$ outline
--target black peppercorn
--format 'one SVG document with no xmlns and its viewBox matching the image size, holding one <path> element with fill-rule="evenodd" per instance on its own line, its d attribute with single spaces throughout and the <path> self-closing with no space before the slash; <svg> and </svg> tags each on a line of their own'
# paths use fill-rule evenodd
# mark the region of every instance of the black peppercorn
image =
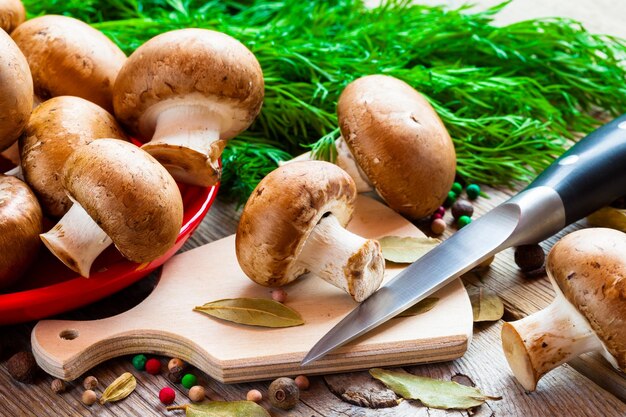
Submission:
<svg viewBox="0 0 626 417">
<path fill-rule="evenodd" d="M 269 387 L 268 392 L 269 399 L 272 405 L 278 408 L 286 410 L 293 408 L 299 400 L 299 389 L 294 380 L 290 378 L 281 377 L 272 382 Z"/>
<path fill-rule="evenodd" d="M 545 258 L 545 254 L 541 246 L 537 244 L 532 244 L 530 245 L 523 245 L 515 248 L 514 257 L 515 262 L 523 272 L 527 272 L 537 270 L 544 265 Z"/>
<path fill-rule="evenodd" d="M 452 205 L 451 210 L 453 217 L 457 220 L 462 216 L 467 216 L 471 218 L 473 214 L 474 210 L 473 205 L 469 202 L 465 200 L 458 200 Z"/>
<path fill-rule="evenodd" d="M 177 365 L 172 367 L 169 371 L 167 376 L 169 380 L 173 383 L 177 384 L 181 382 L 183 375 L 184 377 L 185 371 L 184 366 L 179 366 Z"/>
<path fill-rule="evenodd" d="M 25 383 L 32 383 L 38 368 L 37 364 L 31 352 L 22 351 L 15 354 L 7 361 L 7 369 L 10 375 L 17 381 Z"/>
</svg>

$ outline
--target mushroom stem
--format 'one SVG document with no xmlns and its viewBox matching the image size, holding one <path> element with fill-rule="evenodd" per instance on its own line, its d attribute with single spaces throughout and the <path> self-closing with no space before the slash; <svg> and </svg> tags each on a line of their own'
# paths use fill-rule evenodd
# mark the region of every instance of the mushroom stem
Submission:
<svg viewBox="0 0 626 417">
<path fill-rule="evenodd" d="M 557 297 L 548 307 L 523 319 L 509 323 L 504 323 L 502 330 L 502 343 L 504 352 L 508 362 L 516 378 L 527 391 L 534 391 L 538 381 L 544 374 L 562 364 L 586 352 L 603 350 L 602 344 L 586 320 L 562 294 L 557 288 Z"/>
<path fill-rule="evenodd" d="M 15 141 L 13 144 L 3 151 L 0 154 L 4 158 L 8 160 L 14 164 L 14 165 L 19 166 L 20 164 L 20 155 L 18 141 Z"/>
<path fill-rule="evenodd" d="M 336 217 L 332 215 L 328 215 L 320 220 L 309 236 L 298 259 L 299 266 L 316 275 L 333 285 L 349 293 L 355 301 L 361 302 L 374 292 L 380 285 L 382 281 L 384 268 L 384 261 L 380 247 L 377 241 L 360 237 L 343 228 Z"/>
<path fill-rule="evenodd" d="M 41 239 L 53 254 L 67 266 L 84 277 L 88 277 L 93 261 L 113 242 L 107 235 L 89 215 L 79 203 L 74 200 L 71 208 L 51 230 L 40 235 Z"/>
<path fill-rule="evenodd" d="M 155 118 L 156 125 L 154 134 L 151 141 L 141 147 L 158 160 L 170 173 L 176 180 L 194 185 L 207 186 L 215 184 L 219 179 L 220 168 L 219 159 L 226 144 L 226 140 L 220 140 L 221 117 L 218 112 L 202 103 L 178 103 L 162 109 Z"/>
</svg>

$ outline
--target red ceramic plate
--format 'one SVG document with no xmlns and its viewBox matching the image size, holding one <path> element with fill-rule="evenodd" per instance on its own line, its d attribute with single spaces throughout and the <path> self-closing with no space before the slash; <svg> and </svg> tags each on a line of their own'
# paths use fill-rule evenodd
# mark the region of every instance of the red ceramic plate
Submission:
<svg viewBox="0 0 626 417">
<path fill-rule="evenodd" d="M 36 320 L 83 306 L 112 294 L 139 280 L 161 265 L 178 251 L 198 226 L 208 211 L 217 193 L 218 186 L 206 188 L 180 185 L 184 208 L 183 224 L 175 244 L 166 254 L 148 264 L 137 264 L 124 259 L 111 245 L 93 264 L 91 277 L 87 279 L 77 275 L 55 258 L 42 246 L 39 258 L 18 286 L 7 290 L 11 292 L 0 293 L 0 325 Z"/>
</svg>

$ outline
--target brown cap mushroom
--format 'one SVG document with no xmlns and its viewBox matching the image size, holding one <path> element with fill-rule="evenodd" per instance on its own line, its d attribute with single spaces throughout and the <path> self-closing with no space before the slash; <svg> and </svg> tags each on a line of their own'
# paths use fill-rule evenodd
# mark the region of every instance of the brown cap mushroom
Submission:
<svg viewBox="0 0 626 417">
<path fill-rule="evenodd" d="M 389 76 L 372 75 L 357 79 L 348 85 L 342 93 L 338 102 L 338 120 L 342 135 L 357 163 L 378 193 L 392 209 L 411 219 L 417 219 L 430 215 L 445 199 L 454 181 L 456 165 L 456 157 L 452 140 L 437 114 L 425 98 L 405 82 Z"/>
<path fill-rule="evenodd" d="M 150 40 L 135 51 L 121 70 L 114 87 L 114 105 L 116 117 L 135 134 L 149 142 L 142 147 L 163 164 L 178 181 L 203 186 L 214 185 L 219 179 L 220 170 L 218 160 L 227 141 L 249 127 L 261 109 L 264 92 L 264 81 L 260 66 L 254 55 L 239 41 L 222 33 L 201 29 L 184 29 L 164 33 Z"/>
<path fill-rule="evenodd" d="M 280 167 L 266 176 L 258 185 L 247 202 L 241 217 L 236 236 L 236 254 L 242 270 L 254 281 L 265 286 L 283 286 L 309 271 L 346 292 L 357 301 L 362 301 L 378 288 L 383 278 L 384 264 L 379 242 L 359 237 L 344 228 L 352 216 L 356 195 L 354 182 L 347 173 L 335 165 L 321 161 L 305 161 L 291 163 Z"/>
<path fill-rule="evenodd" d="M 24 6 L 20 0 L 0 0 L 0 29 L 2 29 L 8 33 L 10 33 L 19 25 L 25 21 L 26 13 Z"/>
<path fill-rule="evenodd" d="M 18 47 L 8 34 L 0 29 L 0 82 L 3 91 L 0 95 L 0 151 L 6 150 L 17 140 L 27 123 L 32 110 L 33 98 L 33 84 L 31 74 L 26 59 Z"/>
<path fill-rule="evenodd" d="M 61 174 L 66 160 L 74 150 L 96 139 L 105 138 L 125 139 L 125 135 L 111 114 L 94 103 L 78 97 L 66 96 L 59 96 L 44 102 L 34 110 L 24 133 L 20 139 L 22 170 L 25 179 L 36 193 L 46 213 L 54 217 L 62 217 L 72 204 L 63 187 Z"/>
<path fill-rule="evenodd" d="M 515 376 L 526 390 L 533 391 L 539 379 L 550 370 L 586 352 L 599 351 L 616 368 L 626 372 L 626 233 L 611 229 L 595 228 L 573 232 L 561 239 L 550 251 L 546 264 L 548 275 L 555 289 L 556 297 L 552 304 L 545 309 L 518 321 L 504 324 L 502 331 L 502 342 L 505 355 Z"/>
<path fill-rule="evenodd" d="M 125 53 L 103 34 L 82 21 L 67 16 L 47 15 L 29 20 L 21 25 L 12 33 L 12 37 L 25 55 L 32 73 L 35 89 L 35 94 L 45 100 L 52 97 L 63 95 L 78 96 L 95 103 L 107 110 L 112 112 L 112 90 L 116 77 L 126 58 Z"/>
<path fill-rule="evenodd" d="M 0 174 L 0 251 L 2 255 L 0 259 L 0 288 L 10 285 L 16 281 L 25 271 L 32 262 L 36 255 L 40 244 L 39 235 L 42 229 L 42 213 L 37 199 L 25 183 L 14 177 Z"/>
<path fill-rule="evenodd" d="M 112 241 L 124 257 L 138 263 L 151 261 L 162 255 L 174 244 L 182 225 L 183 211 L 182 199 L 176 183 L 166 170 L 150 155 L 130 143 L 114 139 L 99 139 L 77 149 L 66 162 L 63 175 L 63 184 L 74 203 L 65 216 L 48 232 L 40 236 L 50 251 L 70 268 L 87 278 L 92 262 Z"/>
</svg>

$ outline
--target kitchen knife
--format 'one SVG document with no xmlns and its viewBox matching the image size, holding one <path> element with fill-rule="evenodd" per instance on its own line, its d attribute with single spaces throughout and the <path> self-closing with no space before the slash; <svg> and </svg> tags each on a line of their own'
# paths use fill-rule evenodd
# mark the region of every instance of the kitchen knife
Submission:
<svg viewBox="0 0 626 417">
<path fill-rule="evenodd" d="M 304 366 L 374 328 L 425 298 L 491 256 L 508 247 L 539 242 L 603 206 L 626 194 L 626 114 L 594 131 L 572 147 L 552 164 L 525 189 L 456 233 L 408 267 L 358 306 L 322 338 L 309 352 L 300 364 Z"/>
</svg>

